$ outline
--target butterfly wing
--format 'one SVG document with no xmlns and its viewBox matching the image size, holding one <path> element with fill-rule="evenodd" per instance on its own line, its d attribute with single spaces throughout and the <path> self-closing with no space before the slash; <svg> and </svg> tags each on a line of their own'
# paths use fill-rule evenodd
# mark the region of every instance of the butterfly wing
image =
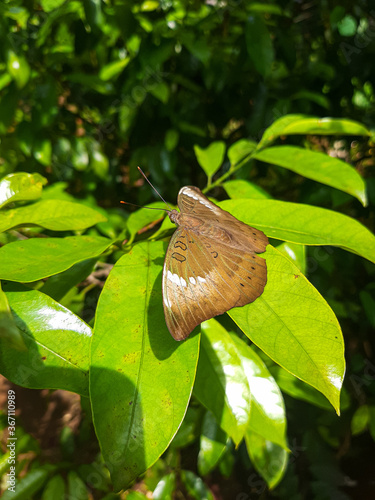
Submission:
<svg viewBox="0 0 375 500">
<path fill-rule="evenodd" d="M 264 233 L 238 220 L 228 212 L 222 209 L 209 200 L 197 187 L 191 186 L 186 186 L 180 189 L 178 196 L 178 205 L 181 212 L 199 217 L 204 220 L 213 227 L 223 228 L 231 235 L 232 243 L 240 248 L 249 249 L 257 253 L 263 253 L 268 243 L 268 239 Z"/>
<path fill-rule="evenodd" d="M 242 306 L 253 301 L 262 293 L 267 280 L 266 264 L 264 259 L 256 255 L 251 251 L 231 247 L 217 239 L 198 234 L 180 226 L 172 236 L 168 248 L 163 271 L 163 290 L 164 310 L 166 323 L 171 334 L 176 340 L 184 340 L 198 324 L 206 320 L 223 313 L 236 306 Z"/>
</svg>

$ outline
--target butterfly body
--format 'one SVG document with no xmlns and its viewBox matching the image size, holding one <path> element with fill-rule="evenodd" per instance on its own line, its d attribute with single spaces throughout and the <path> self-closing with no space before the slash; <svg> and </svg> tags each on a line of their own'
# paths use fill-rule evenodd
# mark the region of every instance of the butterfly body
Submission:
<svg viewBox="0 0 375 500">
<path fill-rule="evenodd" d="M 243 223 L 207 199 L 198 188 L 191 186 L 182 187 L 177 198 L 180 211 L 174 210 L 168 211 L 171 221 L 178 226 L 169 243 L 163 270 L 163 296 L 165 319 L 171 335 L 177 340 L 184 340 L 197 325 L 203 321 L 225 312 L 233 307 L 245 305 L 253 301 L 262 293 L 267 280 L 267 270 L 265 260 L 255 254 L 265 251 L 268 240 L 264 233 Z"/>
</svg>

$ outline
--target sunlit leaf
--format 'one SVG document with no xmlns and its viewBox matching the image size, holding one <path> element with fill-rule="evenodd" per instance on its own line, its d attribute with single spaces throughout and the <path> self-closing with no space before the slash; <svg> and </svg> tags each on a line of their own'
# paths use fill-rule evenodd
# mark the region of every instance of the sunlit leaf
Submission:
<svg viewBox="0 0 375 500">
<path fill-rule="evenodd" d="M 212 412 L 223 430 L 238 444 L 241 440 L 248 425 L 250 416 L 250 393 L 248 381 L 234 343 L 229 333 L 214 318 L 202 324 L 201 352 L 199 359 L 196 382 L 194 388 L 194 394 L 206 408 Z"/>
<path fill-rule="evenodd" d="M 20 227 L 39 226 L 48 229 L 57 231 L 78 230 L 85 229 L 107 219 L 95 210 L 82 204 L 65 201 L 50 199 L 52 200 L 43 200 L 30 205 L 7 210 L 0 211 L 0 233 L 16 227 Z"/>
<path fill-rule="evenodd" d="M 313 206 L 273 200 L 248 200 L 225 200 L 218 205 L 229 212 L 242 221 L 265 232 L 268 237 L 306 245 L 328 245 L 337 246 L 357 254 L 375 263 L 375 236 L 364 226 L 356 220 L 337 212 Z"/>
<path fill-rule="evenodd" d="M 319 152 L 309 150 L 294 146 L 276 146 L 264 149 L 253 155 L 256 159 L 285 168 L 306 177 L 348 193 L 360 200 L 363 205 L 367 206 L 367 200 L 365 183 L 363 179 L 353 167 L 341 160 Z"/>
<path fill-rule="evenodd" d="M 41 197 L 43 186 L 47 183 L 47 179 L 37 173 L 31 174 L 24 172 L 18 172 L 16 173 L 9 174 L 0 181 L 0 208 L 10 203 L 17 201 L 26 201 L 35 200 Z"/>
<path fill-rule="evenodd" d="M 14 383 L 24 387 L 32 388 L 65 389 L 88 397 L 89 346 L 91 334 L 91 330 L 88 325 L 70 311 L 39 291 L 9 285 L 6 289 L 6 295 L 17 326 L 28 351 L 16 351 L 0 337 L 0 367 L 2 375 Z"/>
<path fill-rule="evenodd" d="M 365 126 L 358 122 L 346 118 L 340 119 L 325 117 L 327 118 L 321 118 L 299 114 L 286 115 L 272 123 L 272 125 L 266 129 L 257 148 L 258 150 L 267 146 L 281 136 L 297 134 L 326 135 L 360 135 L 367 136 L 371 135 L 369 130 Z"/>
<path fill-rule="evenodd" d="M 103 455 L 111 474 L 116 491 L 125 487 L 155 462 L 168 446 L 181 423 L 188 405 L 194 381 L 199 348 L 199 335 L 193 335 L 186 342 L 177 343 L 168 332 L 164 319 L 161 290 L 161 276 L 164 248 L 162 242 L 146 242 L 137 245 L 117 262 L 109 276 L 100 297 L 96 315 L 95 329 L 91 353 L 90 390 L 95 426 Z"/>
<path fill-rule="evenodd" d="M 0 279 L 21 282 L 31 282 L 45 278 L 62 272 L 79 262 L 101 255 L 104 251 L 112 245 L 112 241 L 106 238 L 91 236 L 74 236 L 63 238 L 33 238 L 26 240 L 12 242 L 0 248 Z"/>
<path fill-rule="evenodd" d="M 337 412 L 339 412 L 340 392 L 345 371 L 344 344 L 340 327 L 336 317 L 327 303 L 319 293 L 292 262 L 275 249 L 269 245 L 265 254 L 267 263 L 267 284 L 262 295 L 253 303 L 246 306 L 230 310 L 229 314 L 246 335 L 271 358 L 288 371 L 317 389 L 325 395 Z"/>
</svg>

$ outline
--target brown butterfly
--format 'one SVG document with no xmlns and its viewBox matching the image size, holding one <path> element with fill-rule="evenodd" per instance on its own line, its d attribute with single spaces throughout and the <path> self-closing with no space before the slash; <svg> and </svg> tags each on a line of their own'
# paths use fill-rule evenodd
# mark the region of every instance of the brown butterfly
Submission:
<svg viewBox="0 0 375 500">
<path fill-rule="evenodd" d="M 193 329 L 202 322 L 227 311 L 232 308 L 250 303 L 262 294 L 267 281 L 267 273 L 266 260 L 255 254 L 264 252 L 269 242 L 265 234 L 261 231 L 253 228 L 242 222 L 210 201 L 197 187 L 185 186 L 178 193 L 178 205 L 180 212 L 173 210 L 168 211 L 169 217 L 178 227 L 172 236 L 166 254 L 163 271 L 163 301 L 166 324 L 174 339 L 181 340 L 187 338 Z"/>
</svg>

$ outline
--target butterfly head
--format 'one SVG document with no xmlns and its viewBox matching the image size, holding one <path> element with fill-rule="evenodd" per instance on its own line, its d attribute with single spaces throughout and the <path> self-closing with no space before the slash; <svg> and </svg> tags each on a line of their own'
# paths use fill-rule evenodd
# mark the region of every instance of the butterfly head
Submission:
<svg viewBox="0 0 375 500">
<path fill-rule="evenodd" d="M 181 213 L 174 209 L 169 211 L 168 210 L 168 214 L 170 219 L 174 224 L 179 225 L 180 225 L 180 221 Z"/>
</svg>

